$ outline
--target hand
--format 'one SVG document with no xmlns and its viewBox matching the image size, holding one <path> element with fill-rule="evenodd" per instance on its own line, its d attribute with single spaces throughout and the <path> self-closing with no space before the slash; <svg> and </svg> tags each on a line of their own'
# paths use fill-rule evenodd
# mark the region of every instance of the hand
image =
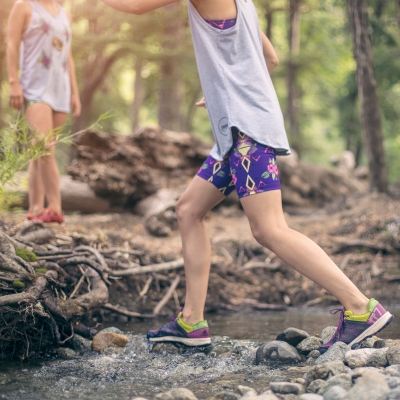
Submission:
<svg viewBox="0 0 400 400">
<path fill-rule="evenodd" d="M 196 106 L 198 107 L 202 107 L 206 108 L 206 102 L 204 96 L 200 101 L 196 102 Z"/>
<path fill-rule="evenodd" d="M 18 110 L 19 110 L 23 107 L 24 101 L 23 92 L 19 82 L 16 82 L 11 84 L 10 85 L 9 106 Z"/>
<path fill-rule="evenodd" d="M 71 104 L 70 102 L 71 109 L 73 112 L 73 117 L 76 118 L 80 116 L 81 112 L 81 108 L 82 108 L 79 96 L 79 94 L 73 94 L 71 97 Z"/>
</svg>

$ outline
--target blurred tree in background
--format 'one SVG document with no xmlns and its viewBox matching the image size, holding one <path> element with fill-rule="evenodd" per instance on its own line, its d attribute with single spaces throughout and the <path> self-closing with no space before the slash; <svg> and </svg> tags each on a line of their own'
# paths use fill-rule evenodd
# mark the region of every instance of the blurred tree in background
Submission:
<svg viewBox="0 0 400 400">
<path fill-rule="evenodd" d="M 109 111 L 115 116 L 103 123 L 104 130 L 126 134 L 142 124 L 155 123 L 169 129 L 188 131 L 210 141 L 212 136 L 206 110 L 196 109 L 195 103 L 202 95 L 191 40 L 185 1 L 142 16 L 127 15 L 113 10 L 98 0 L 64 0 L 64 5 L 73 15 L 73 50 L 84 112 L 78 120 L 69 122 L 69 128 L 74 131 L 89 125 L 105 112 Z M 270 38 L 278 53 L 280 64 L 272 76 L 285 117 L 290 142 L 305 160 L 329 166 L 329 157 L 346 149 L 354 153 L 358 165 L 367 163 L 356 74 L 357 67 L 353 55 L 351 33 L 346 0 L 254 0 L 259 12 L 261 28 Z M 369 33 L 374 57 L 377 98 L 379 103 L 383 138 L 389 172 L 389 178 L 392 183 L 400 180 L 400 17 L 398 0 L 368 0 Z M 3 125 L 13 119 L 16 113 L 8 108 L 8 88 L 5 64 L 5 32 L 8 14 L 14 0 L 2 0 L 0 12 L 0 120 Z"/>
</svg>

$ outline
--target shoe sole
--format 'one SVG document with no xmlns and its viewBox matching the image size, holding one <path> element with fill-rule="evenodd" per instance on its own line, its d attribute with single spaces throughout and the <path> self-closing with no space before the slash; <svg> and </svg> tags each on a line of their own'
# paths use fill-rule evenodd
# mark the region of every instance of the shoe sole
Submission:
<svg viewBox="0 0 400 400">
<path fill-rule="evenodd" d="M 349 344 L 350 348 L 353 349 L 357 347 L 362 341 L 378 333 L 384 329 L 391 323 L 393 319 L 393 315 L 388 312 L 387 312 L 360 335 Z"/>
<path fill-rule="evenodd" d="M 166 337 L 154 338 L 149 338 L 150 343 L 151 342 L 172 342 L 181 343 L 187 346 L 191 346 L 192 347 L 210 345 L 211 343 L 211 338 L 197 339 L 183 338 L 171 336 L 164 336 Z"/>
</svg>

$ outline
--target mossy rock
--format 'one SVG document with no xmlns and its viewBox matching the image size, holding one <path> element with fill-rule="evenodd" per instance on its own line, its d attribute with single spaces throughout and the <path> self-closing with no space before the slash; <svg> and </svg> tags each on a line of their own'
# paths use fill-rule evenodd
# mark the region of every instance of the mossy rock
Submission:
<svg viewBox="0 0 400 400">
<path fill-rule="evenodd" d="M 25 283 L 19 280 L 15 280 L 14 279 L 13 284 L 14 289 L 18 290 L 22 290 L 25 289 Z"/>
<path fill-rule="evenodd" d="M 37 255 L 33 252 L 23 248 L 16 248 L 16 255 L 20 257 L 22 259 L 27 262 L 34 262 L 38 261 Z"/>
<path fill-rule="evenodd" d="M 38 267 L 35 271 L 36 273 L 45 274 L 47 271 L 47 269 L 43 267 L 39 268 Z"/>
</svg>

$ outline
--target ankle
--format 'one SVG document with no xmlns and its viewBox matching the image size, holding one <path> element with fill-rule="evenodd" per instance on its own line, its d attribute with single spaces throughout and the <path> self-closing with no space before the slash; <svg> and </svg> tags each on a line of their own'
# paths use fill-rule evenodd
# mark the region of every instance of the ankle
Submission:
<svg viewBox="0 0 400 400">
<path fill-rule="evenodd" d="M 203 314 L 196 314 L 188 312 L 185 312 L 185 310 L 183 310 L 181 318 L 186 324 L 193 326 L 197 324 L 199 322 L 204 320 L 204 318 Z"/>
<path fill-rule="evenodd" d="M 346 304 L 345 308 L 347 311 L 351 311 L 354 314 L 366 314 L 368 311 L 368 307 L 369 299 L 365 297 L 364 299 L 358 299 L 350 303 L 351 304 Z"/>
</svg>

